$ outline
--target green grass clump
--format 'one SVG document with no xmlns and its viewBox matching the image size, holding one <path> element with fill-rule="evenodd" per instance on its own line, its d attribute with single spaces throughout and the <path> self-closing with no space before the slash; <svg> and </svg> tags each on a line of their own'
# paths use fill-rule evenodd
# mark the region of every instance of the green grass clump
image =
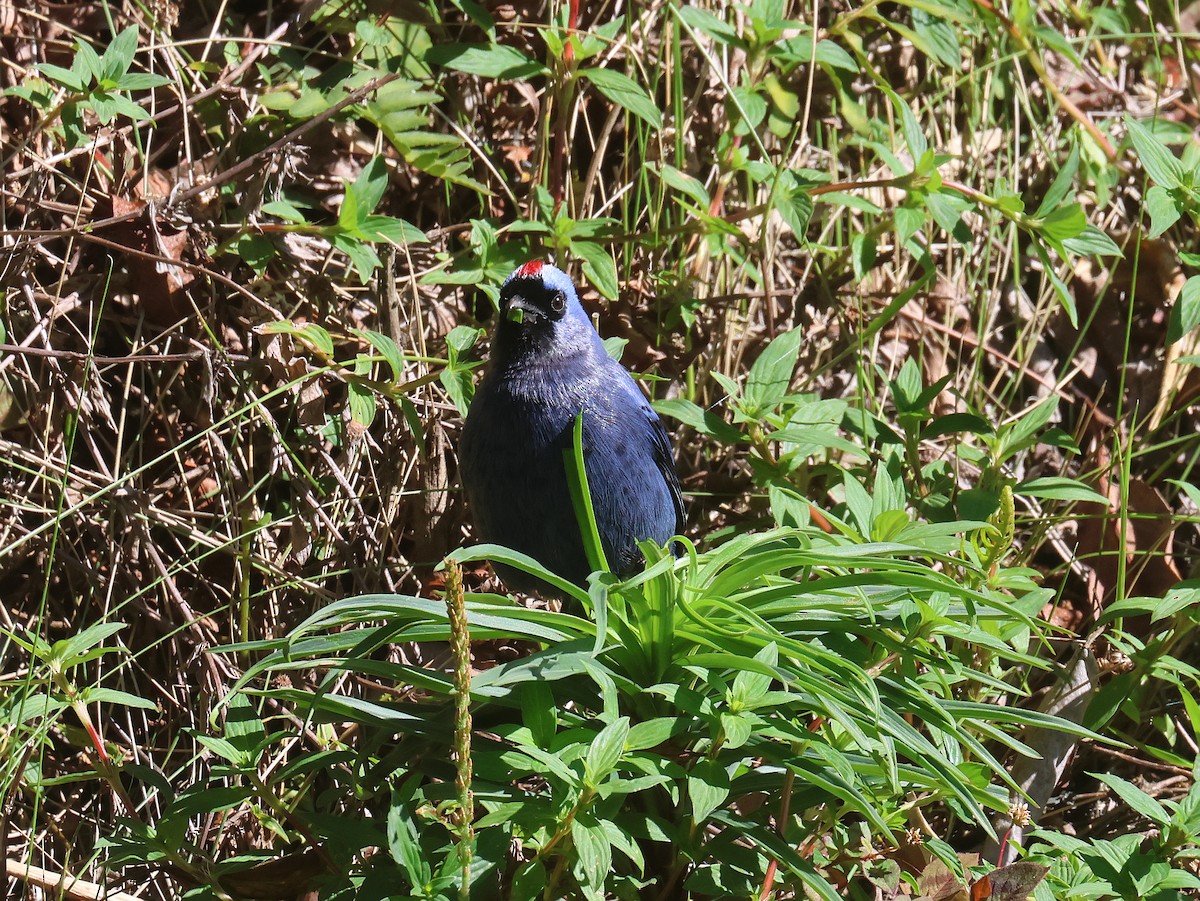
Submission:
<svg viewBox="0 0 1200 901">
<path fill-rule="evenodd" d="M 1197 536 L 1198 176 L 1189 11 L 1172 7 L 936 1 L 809 7 L 777 0 L 591 8 L 429 3 L 386 11 L 339 0 L 304 7 L 79 4 L 15 11 L 5 22 L 0 351 L 0 777 L 9 892 L 139 889 L 139 897 L 468 897 L 822 897 L 1173 898 L 1200 888 L 1195 563 Z M 614 353 L 640 375 L 673 432 L 690 515 L 680 559 L 648 546 L 646 572 L 622 583 L 601 571 L 564 613 L 496 594 L 485 560 L 541 571 L 501 547 L 471 547 L 454 455 L 502 278 L 532 255 L 551 256 L 574 276 Z"/>
</svg>

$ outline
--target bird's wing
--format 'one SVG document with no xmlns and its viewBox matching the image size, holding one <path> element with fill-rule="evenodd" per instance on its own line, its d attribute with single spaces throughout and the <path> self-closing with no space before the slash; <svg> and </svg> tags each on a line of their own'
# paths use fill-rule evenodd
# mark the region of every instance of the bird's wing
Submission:
<svg viewBox="0 0 1200 901">
<path fill-rule="evenodd" d="M 658 414 L 643 399 L 642 408 L 649 427 L 655 464 L 668 486 L 676 516 L 675 534 L 682 534 L 685 523 L 685 514 L 681 486 L 679 481 L 669 437 Z"/>
<path fill-rule="evenodd" d="M 609 386 L 625 393 L 626 399 L 632 401 L 642 414 L 650 441 L 655 465 L 668 488 L 675 514 L 674 534 L 683 534 L 686 517 L 681 486 L 679 481 L 669 436 L 660 418 L 650 405 L 640 387 L 620 364 L 606 357 L 609 361 L 608 366 L 612 376 Z"/>
</svg>

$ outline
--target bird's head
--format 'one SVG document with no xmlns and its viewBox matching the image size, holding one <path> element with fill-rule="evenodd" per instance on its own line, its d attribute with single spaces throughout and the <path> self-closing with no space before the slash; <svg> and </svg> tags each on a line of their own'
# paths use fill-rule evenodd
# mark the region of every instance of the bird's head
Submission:
<svg viewBox="0 0 1200 901">
<path fill-rule="evenodd" d="M 501 289 L 499 304 L 501 319 L 497 328 L 496 343 L 501 352 L 516 354 L 534 353 L 540 356 L 565 356 L 593 349 L 599 338 L 579 300 L 574 286 L 566 274 L 554 266 L 535 258 L 517 268 L 507 279 Z"/>
</svg>

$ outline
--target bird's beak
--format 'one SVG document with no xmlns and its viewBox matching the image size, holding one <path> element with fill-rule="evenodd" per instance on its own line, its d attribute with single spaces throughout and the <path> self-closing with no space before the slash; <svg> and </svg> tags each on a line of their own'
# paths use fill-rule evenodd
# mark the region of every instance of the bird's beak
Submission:
<svg viewBox="0 0 1200 901">
<path fill-rule="evenodd" d="M 535 318 L 540 315 L 540 311 L 534 306 L 528 303 L 524 298 L 519 295 L 515 295 L 510 299 L 504 316 L 509 320 L 518 324 L 523 323 L 527 317 Z"/>
</svg>

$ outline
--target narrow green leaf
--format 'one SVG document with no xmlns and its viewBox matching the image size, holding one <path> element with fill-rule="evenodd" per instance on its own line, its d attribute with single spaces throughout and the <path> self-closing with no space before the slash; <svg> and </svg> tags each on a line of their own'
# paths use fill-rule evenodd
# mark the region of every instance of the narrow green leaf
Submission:
<svg viewBox="0 0 1200 901">
<path fill-rule="evenodd" d="M 1034 218 L 1044 218 L 1054 211 L 1072 189 L 1079 162 L 1079 147 L 1076 142 L 1072 148 L 1067 160 L 1060 169 L 1038 208 L 1034 214 Z"/>
</svg>

